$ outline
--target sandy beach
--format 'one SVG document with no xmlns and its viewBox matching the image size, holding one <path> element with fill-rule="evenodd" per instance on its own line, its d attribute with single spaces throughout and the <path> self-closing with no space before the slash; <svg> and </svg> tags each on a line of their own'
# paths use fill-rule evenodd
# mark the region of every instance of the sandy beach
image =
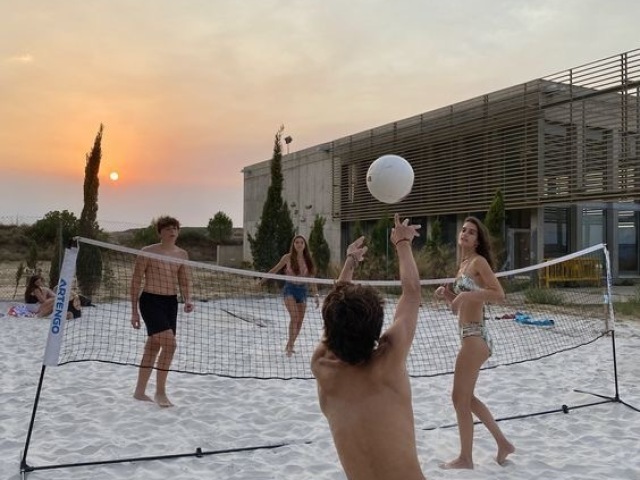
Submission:
<svg viewBox="0 0 640 480">
<path fill-rule="evenodd" d="M 278 480 L 299 479 L 337 480 L 346 478 L 340 467 L 328 427 L 318 408 L 314 380 L 265 380 L 224 378 L 212 375 L 169 374 L 169 391 L 176 406 L 165 410 L 152 403 L 135 401 L 131 396 L 137 373 L 136 367 L 99 362 L 78 362 L 47 369 L 27 460 L 30 467 L 185 454 L 191 457 L 37 470 L 26 476 L 33 480 L 214 479 Z M 586 346 L 531 362 L 482 371 L 477 392 L 499 418 L 560 409 L 564 404 L 570 408 L 569 413 L 554 413 L 504 421 L 500 425 L 518 450 L 503 467 L 494 463 L 495 445 L 483 426 L 476 427 L 475 471 L 442 471 L 437 465 L 456 456 L 458 447 L 457 429 L 446 427 L 456 422 L 449 398 L 451 375 L 412 379 L 418 450 L 424 473 L 428 479 L 521 480 L 629 480 L 640 479 L 640 413 L 618 402 L 580 408 L 571 407 L 602 401 L 599 397 L 574 390 L 582 390 L 605 396 L 615 396 L 615 385 L 611 338 L 606 337 Z M 41 370 L 48 325 L 48 320 L 4 316 L 0 320 L 4 330 L 0 342 L 4 369 L 0 374 L 0 477 L 11 480 L 20 478 L 20 462 Z M 640 325 L 635 322 L 617 322 L 615 341 L 620 399 L 639 408 L 640 404 Z M 253 450 L 213 454 L 208 452 L 261 447 Z M 198 448 L 206 454 L 198 458 L 194 454 Z"/>
</svg>

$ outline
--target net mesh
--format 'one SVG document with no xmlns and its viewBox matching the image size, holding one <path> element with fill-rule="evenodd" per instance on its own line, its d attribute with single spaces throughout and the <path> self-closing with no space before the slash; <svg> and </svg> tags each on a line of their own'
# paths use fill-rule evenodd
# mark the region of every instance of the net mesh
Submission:
<svg viewBox="0 0 640 480">
<path fill-rule="evenodd" d="M 157 265 L 169 263 L 184 267 L 190 279 L 194 311 L 186 314 L 179 303 L 176 338 L 177 348 L 170 370 L 204 375 L 211 374 L 225 377 L 271 379 L 312 378 L 309 359 L 322 336 L 321 312 L 310 298 L 300 333 L 295 343 L 295 354 L 286 357 L 284 348 L 289 334 L 289 316 L 283 301 L 280 283 L 288 277 L 167 258 L 124 247 L 81 238 L 78 247 L 97 249 L 101 259 L 101 283 L 91 298 L 93 306 L 83 307 L 82 318 L 65 322 L 58 363 L 97 361 L 140 366 L 147 335 L 144 327 L 136 331 L 131 325 L 130 285 L 136 259 L 144 256 Z M 562 258 L 523 269 L 497 274 L 506 291 L 506 303 L 485 307 L 485 318 L 493 343 L 493 353 L 484 368 L 533 360 L 593 342 L 613 328 L 608 292 L 606 250 L 601 244 Z M 419 315 L 417 331 L 407 363 L 410 376 L 433 376 L 452 373 L 460 341 L 457 320 L 445 303 L 434 299 L 433 290 L 453 279 L 423 280 L 423 302 Z M 378 288 L 385 298 L 385 329 L 392 320 L 400 289 L 398 281 L 366 282 Z M 333 279 L 307 279 L 318 284 L 320 301 L 333 284 Z M 258 278 L 268 278 L 267 286 L 259 286 Z"/>
</svg>

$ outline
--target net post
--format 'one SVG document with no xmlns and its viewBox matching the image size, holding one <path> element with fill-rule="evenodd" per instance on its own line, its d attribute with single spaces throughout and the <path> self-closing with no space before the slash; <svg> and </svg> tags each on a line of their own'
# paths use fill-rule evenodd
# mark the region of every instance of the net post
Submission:
<svg viewBox="0 0 640 480">
<path fill-rule="evenodd" d="M 615 327 L 615 317 L 613 307 L 612 298 L 613 300 L 612 291 L 612 283 L 611 270 L 610 257 L 608 249 L 605 244 L 603 246 L 603 252 L 605 260 L 605 268 L 606 290 L 606 302 L 608 309 L 608 314 L 605 321 L 607 331 L 613 331 Z M 614 359 L 615 361 L 615 354 Z"/>
<path fill-rule="evenodd" d="M 611 330 L 611 334 L 612 350 L 614 374 L 615 394 L 614 398 L 616 402 L 620 402 L 618 377 L 617 362 L 616 348 L 615 339 L 615 330 Z"/>
<path fill-rule="evenodd" d="M 78 249 L 76 245 L 66 249 L 60 273 L 53 310 L 50 317 L 50 326 L 41 370 L 24 447 L 20 463 L 21 478 L 26 478 L 26 474 L 35 469 L 27 463 L 27 457 L 35 423 L 36 416 L 47 366 L 57 366 L 66 316 L 71 287 L 73 283 Z"/>
<path fill-rule="evenodd" d="M 624 401 L 620 397 L 619 392 L 618 375 L 616 355 L 615 330 L 611 330 L 612 344 L 613 357 L 614 369 L 615 393 L 614 400 L 618 403 L 620 403 L 637 412 L 640 412 L 640 409 Z"/>
<path fill-rule="evenodd" d="M 78 253 L 78 246 L 73 246 L 66 249 L 56 292 L 56 297 L 53 310 L 50 317 L 50 325 L 43 363 L 49 366 L 57 366 L 63 336 L 67 313 L 69 298 L 75 275 L 76 262 Z"/>
<path fill-rule="evenodd" d="M 27 462 L 27 457 L 36 417 L 37 410 L 41 393 L 46 367 L 43 363 L 41 370 L 35 397 L 31 416 L 25 441 L 25 443 L 20 462 L 20 468 L 21 478 L 26 478 L 26 474 L 34 469 Z"/>
<path fill-rule="evenodd" d="M 607 332 L 608 330 L 611 336 L 614 378 L 614 388 L 615 394 L 614 399 L 616 402 L 620 402 L 618 377 L 616 348 L 615 339 L 615 319 L 613 305 L 611 269 L 610 258 L 608 249 L 605 244 L 603 247 L 603 251 L 605 262 L 606 297 L 606 304 L 608 309 L 606 319 L 605 318 Z"/>
</svg>

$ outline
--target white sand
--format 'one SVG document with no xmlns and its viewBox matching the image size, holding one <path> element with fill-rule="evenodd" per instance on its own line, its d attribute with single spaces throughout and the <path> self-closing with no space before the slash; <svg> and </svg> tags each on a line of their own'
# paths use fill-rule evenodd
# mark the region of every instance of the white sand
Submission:
<svg viewBox="0 0 640 480">
<path fill-rule="evenodd" d="M 168 390 L 176 407 L 168 409 L 133 400 L 131 395 L 137 372 L 136 368 L 96 362 L 81 362 L 47 369 L 27 462 L 34 466 L 192 453 L 199 447 L 204 451 L 288 443 L 279 448 L 174 459 L 33 471 L 27 477 L 33 480 L 171 479 L 176 480 L 225 479 L 333 480 L 344 479 L 326 423 L 318 408 L 314 381 L 244 380 L 170 373 Z M 427 479 L 522 480 L 565 480 L 640 479 L 640 414 L 618 402 L 572 410 L 569 414 L 557 413 L 501 422 L 501 427 L 518 449 L 504 468 L 494 463 L 495 445 L 483 426 L 476 427 L 475 471 L 442 471 L 437 464 L 457 455 L 458 441 L 456 428 L 424 429 L 455 423 L 454 412 L 448 397 L 452 376 L 412 379 L 419 456 Z M 598 397 L 572 391 L 576 388 L 608 396 L 615 395 L 611 339 L 604 338 L 591 345 L 534 362 L 482 371 L 477 392 L 497 417 L 533 413 L 599 401 Z M 48 322 L 41 319 L 20 319 L 1 317 L 0 428 L 0 479 L 19 479 L 19 458 L 24 445 L 41 368 Z M 618 324 L 616 336 L 620 399 L 640 408 L 640 324 Z"/>
</svg>

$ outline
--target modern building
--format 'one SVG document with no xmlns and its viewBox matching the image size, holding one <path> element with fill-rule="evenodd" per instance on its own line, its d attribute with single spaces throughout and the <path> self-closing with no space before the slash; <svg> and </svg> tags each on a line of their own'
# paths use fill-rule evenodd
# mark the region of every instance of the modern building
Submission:
<svg viewBox="0 0 640 480">
<path fill-rule="evenodd" d="M 332 260 L 338 261 L 352 236 L 356 221 L 365 231 L 378 220 L 397 211 L 428 228 L 438 217 L 446 240 L 454 243 L 459 226 L 468 213 L 484 217 L 499 188 L 503 194 L 506 208 L 507 262 L 503 269 L 513 269 L 533 264 L 603 242 L 610 248 L 614 278 L 640 277 L 640 53 L 638 49 L 388 124 L 283 156 L 284 196 L 299 232 L 308 235 L 316 214 L 326 218 L 325 235 L 332 251 Z M 399 154 L 410 162 L 416 175 L 412 191 L 403 201 L 391 206 L 375 200 L 367 190 L 365 174 L 371 162 L 385 153 Z M 244 232 L 255 234 L 270 181 L 270 159 L 244 168 Z M 248 242 L 244 242 L 244 260 L 251 260 Z"/>
</svg>

